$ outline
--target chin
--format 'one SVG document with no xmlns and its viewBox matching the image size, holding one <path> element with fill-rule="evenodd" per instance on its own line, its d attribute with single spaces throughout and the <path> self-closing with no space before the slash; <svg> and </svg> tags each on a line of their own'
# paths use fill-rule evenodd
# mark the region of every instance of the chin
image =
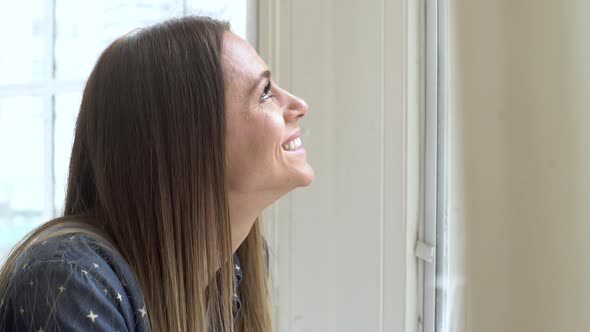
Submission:
<svg viewBox="0 0 590 332">
<path fill-rule="evenodd" d="M 301 180 L 299 182 L 298 187 L 306 187 L 310 185 L 313 181 L 315 177 L 315 175 L 313 170 L 311 167 L 307 167 L 309 168 L 304 171 L 306 172 L 302 172 L 301 176 Z"/>
</svg>

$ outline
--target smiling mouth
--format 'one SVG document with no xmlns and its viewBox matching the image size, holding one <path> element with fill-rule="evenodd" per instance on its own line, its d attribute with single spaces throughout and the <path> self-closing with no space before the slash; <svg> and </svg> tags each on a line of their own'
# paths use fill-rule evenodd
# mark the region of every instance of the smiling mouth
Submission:
<svg viewBox="0 0 590 332">
<path fill-rule="evenodd" d="M 288 151 L 295 151 L 301 148 L 302 147 L 302 143 L 300 138 L 298 137 L 282 145 L 283 150 Z"/>
</svg>

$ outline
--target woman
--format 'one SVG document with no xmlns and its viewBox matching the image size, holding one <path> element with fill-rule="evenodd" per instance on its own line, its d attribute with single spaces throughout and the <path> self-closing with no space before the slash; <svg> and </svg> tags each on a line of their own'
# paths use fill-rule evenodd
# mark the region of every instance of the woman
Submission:
<svg viewBox="0 0 590 332">
<path fill-rule="evenodd" d="M 267 259 L 258 216 L 263 209 L 294 188 L 310 184 L 314 176 L 300 141 L 298 122 L 308 111 L 306 103 L 275 85 L 266 66 L 251 46 L 231 32 L 227 24 L 205 17 L 190 17 L 168 21 L 127 35 L 112 43 L 101 55 L 86 85 L 77 122 L 70 167 L 64 216 L 49 222 L 32 232 L 11 254 L 0 275 L 0 331 L 146 331 L 271 331 L 267 278 Z"/>
</svg>

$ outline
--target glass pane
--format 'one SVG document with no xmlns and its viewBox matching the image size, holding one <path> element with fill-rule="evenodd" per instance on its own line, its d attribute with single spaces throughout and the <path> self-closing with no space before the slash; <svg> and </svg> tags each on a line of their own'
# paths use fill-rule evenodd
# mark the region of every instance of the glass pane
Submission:
<svg viewBox="0 0 590 332">
<path fill-rule="evenodd" d="M 41 80 L 43 76 L 43 56 L 45 55 L 44 38 L 44 33 L 47 28 L 47 22 L 44 21 L 44 0 L 31 0 L 29 1 L 4 1 L 0 2 L 0 43 L 2 51 L 0 53 L 0 84 L 19 84 L 28 83 Z"/>
<path fill-rule="evenodd" d="M 187 0 L 187 14 L 198 15 L 205 15 L 229 21 L 232 27 L 232 32 L 246 40 L 247 18 L 248 18 L 247 11 L 247 6 L 248 0 Z"/>
<path fill-rule="evenodd" d="M 102 51 L 116 38 L 136 28 L 148 25 L 170 17 L 182 15 L 182 0 L 171 1 L 167 0 L 142 1 L 120 0 L 94 0 L 90 1 L 68 0 L 56 0 L 56 43 L 55 47 L 56 63 L 56 79 L 61 80 L 84 80 L 88 77 L 95 62 Z"/>
<path fill-rule="evenodd" d="M 0 262 L 4 259 L 11 247 L 29 231 L 40 223 L 44 221 L 44 213 L 45 195 L 44 186 L 46 177 L 44 164 L 45 160 L 43 104 L 42 97 L 9 97 L 0 99 L 0 157 L 2 161 L 0 165 Z"/>
<path fill-rule="evenodd" d="M 81 101 L 81 92 L 57 95 L 55 99 L 55 107 L 56 115 L 55 122 L 54 161 L 55 189 L 54 204 L 57 215 L 61 215 L 63 211 L 65 196 L 66 184 L 68 173 L 69 162 L 73 141 L 75 125 Z"/>
</svg>

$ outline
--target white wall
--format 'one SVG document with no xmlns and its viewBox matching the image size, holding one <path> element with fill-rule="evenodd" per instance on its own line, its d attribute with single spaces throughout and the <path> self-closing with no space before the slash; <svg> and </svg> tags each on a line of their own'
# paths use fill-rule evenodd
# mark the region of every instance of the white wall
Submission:
<svg viewBox="0 0 590 332">
<path fill-rule="evenodd" d="M 260 51 L 264 59 L 268 61 L 280 84 L 308 101 L 311 111 L 303 123 L 304 133 L 302 139 L 316 173 L 316 180 L 311 187 L 297 190 L 268 212 L 267 226 L 274 256 L 275 300 L 279 332 L 305 332 L 413 331 L 416 324 L 416 268 L 413 253 L 418 196 L 418 140 L 419 136 L 416 71 L 418 64 L 416 45 L 408 45 L 407 32 L 416 27 L 416 8 L 401 0 L 344 1 L 340 0 L 283 0 L 279 1 L 261 1 Z"/>
<path fill-rule="evenodd" d="M 590 41 L 590 2 L 584 0 L 538 1 L 514 0 L 451 0 L 450 90 L 451 148 L 451 257 L 454 281 L 458 284 L 449 331 L 492 331 L 523 332 L 588 331 L 590 324 L 590 240 L 590 175 L 587 171 L 590 167 Z"/>
</svg>

